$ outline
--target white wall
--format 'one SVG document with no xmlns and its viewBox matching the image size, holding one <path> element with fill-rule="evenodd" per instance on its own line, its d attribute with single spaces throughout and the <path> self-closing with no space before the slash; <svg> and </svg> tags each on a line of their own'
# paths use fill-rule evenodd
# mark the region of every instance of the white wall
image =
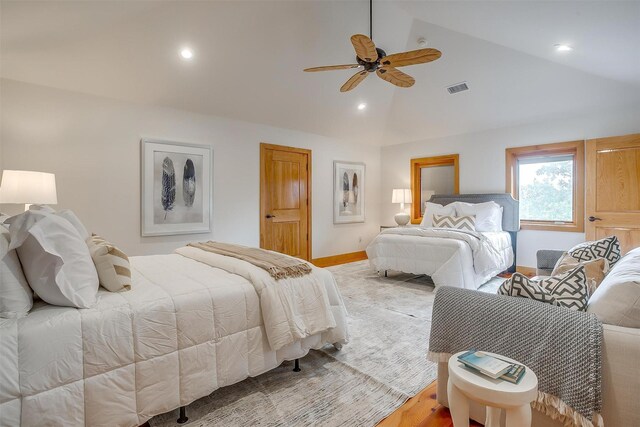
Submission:
<svg viewBox="0 0 640 427">
<path fill-rule="evenodd" d="M 313 158 L 312 170 L 313 206 L 312 254 L 314 258 L 362 250 L 379 231 L 380 193 L 380 148 L 350 144 L 316 135 L 164 108 L 139 105 L 49 88 L 3 79 L 0 84 L 1 100 L 0 168 L 38 170 L 56 173 L 59 207 L 73 209 L 92 231 L 102 235 L 133 255 L 165 253 L 189 241 L 211 239 L 259 246 L 259 142 L 265 142 L 311 149 Z M 140 141 L 142 137 L 211 145 L 214 153 L 214 207 L 213 234 L 141 238 L 140 233 Z M 366 223 L 334 225 L 332 215 L 333 160 L 362 161 L 366 163 Z M 19 212 L 19 207 L 3 205 L 3 211 Z"/>
<path fill-rule="evenodd" d="M 600 112 L 580 117 L 499 129 L 383 147 L 382 152 L 383 165 L 381 190 L 383 195 L 390 194 L 393 188 L 409 188 L 410 184 L 409 162 L 411 158 L 460 153 L 460 193 L 485 193 L 505 191 L 505 148 L 619 135 L 640 132 L 640 106 L 621 111 Z M 547 232 L 526 230 L 518 234 L 518 265 L 532 267 L 536 265 L 535 253 L 539 249 L 567 249 L 584 239 L 584 233 Z M 390 203 L 384 203 L 381 218 L 384 223 L 393 224 L 393 216 L 397 211 L 397 206 Z"/>
</svg>

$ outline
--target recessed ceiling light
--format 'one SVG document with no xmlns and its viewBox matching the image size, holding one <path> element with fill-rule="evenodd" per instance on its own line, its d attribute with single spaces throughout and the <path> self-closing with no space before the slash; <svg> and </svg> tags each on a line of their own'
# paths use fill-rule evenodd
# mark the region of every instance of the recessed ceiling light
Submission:
<svg viewBox="0 0 640 427">
<path fill-rule="evenodd" d="M 180 55 L 183 59 L 188 60 L 192 59 L 193 57 L 193 52 L 191 49 L 187 48 L 183 48 L 180 52 Z"/>
<path fill-rule="evenodd" d="M 366 109 L 367 105 L 366 103 L 362 103 L 358 104 L 357 108 L 358 110 L 362 110 Z"/>
<path fill-rule="evenodd" d="M 568 52 L 573 50 L 574 49 L 570 46 L 565 44 L 556 44 L 554 46 L 558 52 Z"/>
</svg>

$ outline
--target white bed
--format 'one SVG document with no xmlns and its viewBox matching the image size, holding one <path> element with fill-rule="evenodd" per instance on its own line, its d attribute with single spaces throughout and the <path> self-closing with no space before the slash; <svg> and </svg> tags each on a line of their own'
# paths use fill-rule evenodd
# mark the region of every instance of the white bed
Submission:
<svg viewBox="0 0 640 427">
<path fill-rule="evenodd" d="M 518 203 L 508 194 L 488 194 L 486 195 L 467 195 L 433 196 L 431 200 L 444 205 L 458 201 L 474 203 L 494 201 L 503 207 L 503 229 L 508 231 L 494 232 L 466 232 L 449 229 L 429 228 L 416 226 L 402 227 L 383 230 L 366 249 L 371 267 L 376 271 L 383 272 L 390 270 L 416 274 L 424 274 L 430 276 L 436 286 L 450 286 L 471 289 L 476 289 L 497 274 L 513 267 L 515 263 L 516 232 L 519 228 Z"/>
<path fill-rule="evenodd" d="M 183 406 L 220 388 L 263 373 L 280 365 L 282 361 L 300 358 L 310 350 L 329 344 L 345 344 L 348 339 L 345 308 L 332 275 L 326 270 L 314 268 L 312 273 L 324 286 L 336 326 L 288 343 L 274 351 L 268 339 L 259 293 L 261 288 L 247 279 L 261 276 L 252 265 L 235 274 L 177 254 L 131 258 L 132 272 L 132 290 L 120 294 L 99 290 L 97 305 L 89 310 L 49 305 L 39 300 L 27 316 L 19 319 L 0 319 L 0 426 L 139 426 L 153 416 Z"/>
</svg>

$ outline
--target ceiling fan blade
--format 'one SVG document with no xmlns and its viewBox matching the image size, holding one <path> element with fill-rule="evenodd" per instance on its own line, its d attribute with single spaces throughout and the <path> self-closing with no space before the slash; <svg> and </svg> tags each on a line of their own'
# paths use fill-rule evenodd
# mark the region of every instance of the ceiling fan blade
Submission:
<svg viewBox="0 0 640 427">
<path fill-rule="evenodd" d="M 360 34 L 356 34 L 351 37 L 351 41 L 354 48 L 358 57 L 363 60 L 369 62 L 375 62 L 378 58 L 378 54 L 375 45 L 371 39 L 365 35 Z"/>
<path fill-rule="evenodd" d="M 438 49 L 427 48 L 426 49 L 422 49 L 399 53 L 389 55 L 381 59 L 381 65 L 385 66 L 389 65 L 393 67 L 399 67 L 424 63 L 430 62 L 436 60 L 441 57 L 441 53 Z"/>
<path fill-rule="evenodd" d="M 384 80 L 393 84 L 399 87 L 404 87 L 404 88 L 413 86 L 415 82 L 414 78 L 397 69 L 393 67 L 388 65 L 380 68 L 376 71 L 377 75 Z"/>
<path fill-rule="evenodd" d="M 366 78 L 369 73 L 366 71 L 360 71 L 351 77 L 340 89 L 341 92 L 344 92 L 349 91 L 355 88 L 360 82 Z"/>
<path fill-rule="evenodd" d="M 325 71 L 334 70 L 351 69 L 361 67 L 359 64 L 347 64 L 343 65 L 339 65 L 325 66 L 315 67 L 304 69 L 305 72 L 310 72 Z"/>
</svg>

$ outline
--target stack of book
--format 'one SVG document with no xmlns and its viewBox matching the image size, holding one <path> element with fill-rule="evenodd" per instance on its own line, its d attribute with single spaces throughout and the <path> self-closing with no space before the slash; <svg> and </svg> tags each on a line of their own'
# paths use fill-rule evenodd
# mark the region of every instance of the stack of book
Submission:
<svg viewBox="0 0 640 427">
<path fill-rule="evenodd" d="M 462 363 L 467 367 L 479 372 L 493 379 L 501 379 L 516 384 L 521 380 L 525 373 L 525 366 L 520 364 L 515 363 L 478 351 L 468 351 L 458 356 L 458 361 Z"/>
</svg>

